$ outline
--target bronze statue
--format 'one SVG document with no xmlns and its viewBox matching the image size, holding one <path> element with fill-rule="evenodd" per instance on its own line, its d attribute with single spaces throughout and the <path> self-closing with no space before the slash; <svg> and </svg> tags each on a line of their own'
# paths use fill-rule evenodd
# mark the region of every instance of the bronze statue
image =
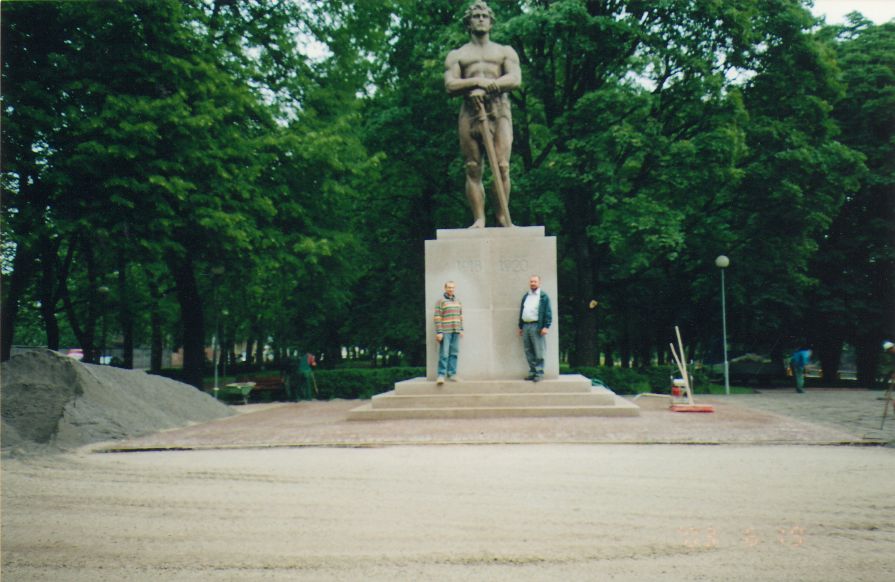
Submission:
<svg viewBox="0 0 895 582">
<path fill-rule="evenodd" d="M 449 53 L 445 62 L 445 88 L 450 95 L 462 95 L 464 99 L 459 114 L 459 138 L 461 151 L 465 159 L 466 179 L 465 190 L 474 218 L 471 228 L 485 228 L 485 209 L 482 160 L 484 148 L 491 168 L 494 185 L 492 199 L 498 226 L 513 227 L 508 207 L 510 191 L 509 163 L 513 139 L 511 109 L 508 92 L 521 85 L 521 72 L 518 55 L 511 47 L 492 42 L 489 37 L 494 21 L 493 11 L 483 1 L 477 0 L 467 10 L 463 18 L 470 34 L 470 42 Z"/>
</svg>

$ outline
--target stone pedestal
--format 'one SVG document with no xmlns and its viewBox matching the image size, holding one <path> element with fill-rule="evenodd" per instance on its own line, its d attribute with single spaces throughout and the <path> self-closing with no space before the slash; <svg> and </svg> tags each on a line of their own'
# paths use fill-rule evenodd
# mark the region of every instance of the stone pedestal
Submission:
<svg viewBox="0 0 895 582">
<path fill-rule="evenodd" d="M 463 304 L 465 333 L 461 341 L 457 375 L 464 380 L 489 380 L 522 379 L 527 375 L 528 369 L 518 331 L 519 308 L 531 274 L 541 276 L 542 289 L 550 296 L 554 322 L 547 337 L 547 352 L 545 360 L 545 378 L 552 379 L 559 376 L 559 323 L 557 283 L 556 238 L 545 236 L 544 227 L 517 227 L 453 230 L 438 230 L 436 239 L 425 242 L 427 349 L 427 379 L 435 381 L 438 353 L 433 320 L 434 306 L 443 293 L 443 284 L 451 279 L 457 284 L 457 296 Z"/>
<path fill-rule="evenodd" d="M 437 239 L 425 243 L 427 352 L 427 377 L 397 383 L 394 390 L 377 396 L 349 413 L 348 420 L 388 420 L 414 418 L 463 418 L 561 416 L 635 416 L 640 413 L 637 406 L 602 387 L 592 387 L 590 379 L 579 375 L 559 376 L 559 319 L 557 283 L 556 238 L 545 236 L 543 227 L 517 227 L 458 230 L 437 230 Z M 533 274 L 541 276 L 541 287 L 550 296 L 554 322 L 547 337 L 544 380 L 537 383 L 524 381 L 529 371 L 517 329 L 521 302 Z M 444 282 L 455 281 L 464 314 L 464 336 L 461 340 L 458 367 L 459 382 L 435 383 L 438 351 L 433 322 L 434 306 L 443 292 Z"/>
</svg>

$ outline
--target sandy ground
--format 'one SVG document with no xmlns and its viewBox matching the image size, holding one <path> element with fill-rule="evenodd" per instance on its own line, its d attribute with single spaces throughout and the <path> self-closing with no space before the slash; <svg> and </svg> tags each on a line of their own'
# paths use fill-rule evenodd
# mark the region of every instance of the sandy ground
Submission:
<svg viewBox="0 0 895 582">
<path fill-rule="evenodd" d="M 882 581 L 895 577 L 895 504 L 891 490 L 895 451 L 881 447 L 564 445 L 447 446 L 361 449 L 303 448 L 60 456 L 4 464 L 3 580 L 89 581 L 210 580 L 746 580 Z"/>
<path fill-rule="evenodd" d="M 383 445 L 379 435 L 366 446 L 268 446 L 180 451 L 98 454 L 84 449 L 70 454 L 3 459 L 2 469 L 2 577 L 3 581 L 434 580 L 749 580 L 878 581 L 895 579 L 895 448 L 876 446 L 833 446 L 823 443 L 856 432 L 756 409 L 757 418 L 736 410 L 738 403 L 731 405 L 739 441 L 717 445 L 669 444 L 445 444 Z M 647 414 L 640 420 L 656 431 L 668 430 L 690 443 L 682 423 L 693 422 L 699 436 L 728 430 L 728 424 L 702 417 Z M 255 435 L 265 412 L 272 421 L 267 434 L 272 441 L 283 406 L 246 413 L 246 434 Z M 226 440 L 236 418 L 204 425 L 203 440 Z M 607 418 L 595 424 L 614 435 L 641 430 L 641 424 Z M 761 439 L 765 430 L 791 436 L 797 444 L 768 444 Z M 762 415 L 752 443 L 741 435 Z M 328 428 L 340 436 L 374 427 Z M 178 439 L 199 438 L 195 433 L 169 431 Z M 493 436 L 510 425 L 481 431 Z M 544 430 L 540 421 L 522 426 Z"/>
</svg>

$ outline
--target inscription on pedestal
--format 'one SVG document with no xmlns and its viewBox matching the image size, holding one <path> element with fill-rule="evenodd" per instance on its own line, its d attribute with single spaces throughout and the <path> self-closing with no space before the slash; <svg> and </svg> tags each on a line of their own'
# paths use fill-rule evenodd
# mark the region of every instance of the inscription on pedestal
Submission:
<svg viewBox="0 0 895 582">
<path fill-rule="evenodd" d="M 456 262 L 456 267 L 458 271 L 465 273 L 481 273 L 483 270 L 483 265 L 481 259 L 458 259 Z"/>
<path fill-rule="evenodd" d="M 529 268 L 529 261 L 525 258 L 498 258 L 497 263 L 499 272 L 506 273 L 513 273 L 528 272 Z"/>
</svg>

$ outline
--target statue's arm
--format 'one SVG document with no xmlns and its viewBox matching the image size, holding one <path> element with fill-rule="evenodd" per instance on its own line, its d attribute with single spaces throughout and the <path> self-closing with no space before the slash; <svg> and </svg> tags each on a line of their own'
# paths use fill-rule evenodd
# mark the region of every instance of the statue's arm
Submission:
<svg viewBox="0 0 895 582">
<path fill-rule="evenodd" d="M 458 49 L 449 53 L 445 62 L 445 75 L 444 80 L 445 84 L 445 88 L 449 95 L 454 96 L 460 95 L 474 89 L 480 88 L 480 79 L 475 77 L 466 79 L 462 78 L 462 72 L 460 64 L 460 57 Z"/>
<path fill-rule="evenodd" d="M 512 47 L 506 46 L 504 51 L 503 74 L 496 81 L 501 92 L 507 92 L 518 88 L 521 84 L 522 79 L 520 61 L 517 53 Z"/>
</svg>

